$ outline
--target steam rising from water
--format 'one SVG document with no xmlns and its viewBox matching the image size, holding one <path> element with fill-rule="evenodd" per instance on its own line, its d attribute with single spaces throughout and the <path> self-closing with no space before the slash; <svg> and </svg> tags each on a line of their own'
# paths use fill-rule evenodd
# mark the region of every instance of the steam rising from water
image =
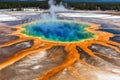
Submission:
<svg viewBox="0 0 120 80">
<path fill-rule="evenodd" d="M 55 20 L 57 19 L 56 12 L 61 11 L 67 11 L 67 10 L 62 4 L 61 2 L 59 5 L 55 5 L 55 1 L 53 0 L 49 0 L 48 3 L 50 8 L 49 9 L 50 14 L 43 14 L 41 15 L 42 19 L 46 20 L 50 19 Z"/>
<path fill-rule="evenodd" d="M 56 19 L 55 10 L 54 8 L 56 7 L 54 1 L 53 0 L 49 0 L 48 2 L 50 9 L 49 9 L 51 16 L 52 19 Z"/>
</svg>

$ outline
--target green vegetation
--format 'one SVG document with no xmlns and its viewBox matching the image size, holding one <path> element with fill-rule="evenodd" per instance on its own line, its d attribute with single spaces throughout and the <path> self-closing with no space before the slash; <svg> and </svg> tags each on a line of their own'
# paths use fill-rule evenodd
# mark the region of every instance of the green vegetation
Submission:
<svg viewBox="0 0 120 80">
<path fill-rule="evenodd" d="M 45 1 L 41 2 L 0 2 L 0 9 L 6 9 L 10 8 L 8 9 L 15 8 L 20 8 L 18 9 L 25 7 L 25 8 L 30 7 L 37 7 L 45 9 L 49 9 L 47 8 L 49 7 L 47 2 Z"/>
<path fill-rule="evenodd" d="M 69 4 L 67 5 L 74 8 L 75 9 L 88 10 L 113 10 L 120 11 L 120 3 L 83 3 L 85 2 L 81 3 L 75 3 L 77 2 L 72 3 L 74 2 L 70 2 L 66 4 Z"/>
<path fill-rule="evenodd" d="M 70 8 L 84 10 L 113 10 L 120 11 L 120 3 L 92 3 L 78 2 L 63 2 L 64 4 L 68 4 L 66 5 Z M 26 7 L 24 8 L 31 7 L 37 7 L 45 9 L 49 9 L 47 8 L 49 7 L 47 1 L 41 1 L 43 2 L 39 1 L 41 2 L 0 2 L 0 9 L 5 9 L 10 8 L 8 9 L 14 8 L 18 8 L 19 11 L 20 9 L 21 8 Z M 61 0 L 57 0 L 57 3 L 61 2 L 59 1 Z"/>
</svg>

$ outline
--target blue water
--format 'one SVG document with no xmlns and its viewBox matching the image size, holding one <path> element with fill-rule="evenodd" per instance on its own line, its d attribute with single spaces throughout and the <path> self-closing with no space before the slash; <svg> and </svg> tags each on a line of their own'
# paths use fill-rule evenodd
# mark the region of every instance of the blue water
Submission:
<svg viewBox="0 0 120 80">
<path fill-rule="evenodd" d="M 99 29 L 99 30 L 107 32 L 114 34 L 120 34 L 120 30 L 118 29 Z"/>
<path fill-rule="evenodd" d="M 94 35 L 93 33 L 89 32 L 86 31 L 85 28 L 89 28 L 91 26 L 86 25 L 73 22 L 69 22 L 55 21 L 48 21 L 44 22 L 39 22 L 31 24 L 24 26 L 22 27 L 26 29 L 25 30 L 21 32 L 30 36 L 37 37 L 39 37 L 45 40 L 47 40 L 59 42 L 67 42 L 80 41 L 86 39 L 92 38 Z"/>
</svg>

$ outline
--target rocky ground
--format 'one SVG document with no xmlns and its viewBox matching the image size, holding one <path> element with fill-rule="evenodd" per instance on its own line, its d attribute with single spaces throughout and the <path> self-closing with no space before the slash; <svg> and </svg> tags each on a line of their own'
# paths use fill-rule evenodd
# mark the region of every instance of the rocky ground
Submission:
<svg viewBox="0 0 120 80">
<path fill-rule="evenodd" d="M 101 31 L 101 37 L 103 33 L 103 37 L 98 38 L 100 39 L 95 39 L 90 45 L 86 44 L 90 41 L 86 41 L 79 44 L 75 43 L 74 47 L 67 47 L 61 44 L 60 44 L 53 46 L 48 47 L 50 44 L 42 42 L 38 40 L 37 43 L 34 38 L 24 37 L 23 37 L 18 33 L 14 34 L 17 30 L 15 26 L 21 24 L 22 24 L 33 21 L 39 19 L 35 17 L 41 14 L 38 12 L 0 12 L 0 65 L 0 80 L 120 80 L 120 27 L 120 16 L 116 15 L 111 16 L 107 14 L 103 15 L 102 12 L 98 13 L 94 12 L 85 12 L 85 10 L 83 14 L 83 12 L 71 13 L 71 15 L 69 15 L 61 13 L 57 13 L 59 19 L 70 20 L 75 20 L 87 22 L 96 24 L 100 25 L 98 30 L 97 28 L 96 31 Z M 109 37 L 109 40 L 104 39 L 104 38 L 109 36 L 104 36 L 104 32 L 115 36 Z M 47 46 L 48 48 L 44 48 L 44 46 Z M 41 20 L 40 16 L 39 20 Z M 77 55 L 73 55 L 76 54 L 77 52 Z"/>
</svg>

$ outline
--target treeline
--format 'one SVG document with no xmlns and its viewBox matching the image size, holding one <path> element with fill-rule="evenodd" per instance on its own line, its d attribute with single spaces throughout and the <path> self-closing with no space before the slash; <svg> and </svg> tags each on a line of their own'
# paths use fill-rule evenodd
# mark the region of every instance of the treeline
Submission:
<svg viewBox="0 0 120 80">
<path fill-rule="evenodd" d="M 87 10 L 113 10 L 120 11 L 120 3 L 83 3 L 85 2 L 81 3 L 71 2 L 68 3 L 67 1 L 67 5 L 70 7 L 74 8 L 74 9 Z"/>
<path fill-rule="evenodd" d="M 84 10 L 113 10 L 120 11 L 120 3 L 92 3 L 78 2 L 63 2 L 63 4 L 69 8 L 77 9 Z M 44 1 L 40 2 L 0 2 L 0 9 L 6 9 L 17 8 L 21 9 L 19 8 L 23 8 L 26 7 L 24 8 L 31 7 L 37 7 L 45 9 L 48 9 L 49 7 L 47 1 Z M 61 0 L 58 0 L 58 4 L 60 1 Z"/>
<path fill-rule="evenodd" d="M 0 9 L 5 9 L 18 8 L 22 8 L 33 7 L 37 7 L 45 9 L 49 9 L 47 8 L 49 7 L 47 1 L 42 1 L 40 2 L 0 2 Z"/>
</svg>

